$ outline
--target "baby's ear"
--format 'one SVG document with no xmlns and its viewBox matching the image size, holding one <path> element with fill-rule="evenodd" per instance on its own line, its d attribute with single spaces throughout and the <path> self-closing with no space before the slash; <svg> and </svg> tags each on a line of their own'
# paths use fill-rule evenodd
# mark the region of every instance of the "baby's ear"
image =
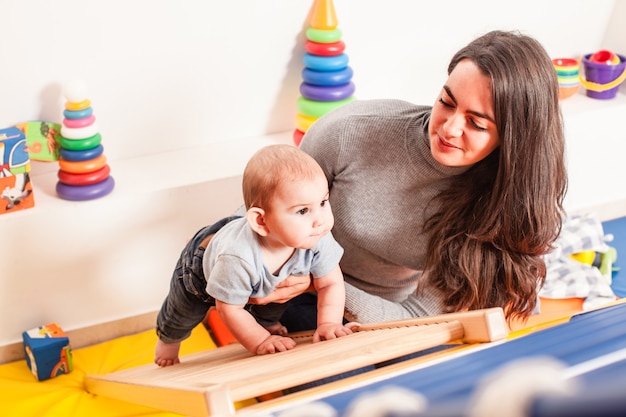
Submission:
<svg viewBox="0 0 626 417">
<path fill-rule="evenodd" d="M 258 207 L 252 207 L 246 211 L 246 219 L 252 230 L 261 236 L 266 236 L 270 233 L 265 223 L 265 214 L 264 210 Z"/>
</svg>

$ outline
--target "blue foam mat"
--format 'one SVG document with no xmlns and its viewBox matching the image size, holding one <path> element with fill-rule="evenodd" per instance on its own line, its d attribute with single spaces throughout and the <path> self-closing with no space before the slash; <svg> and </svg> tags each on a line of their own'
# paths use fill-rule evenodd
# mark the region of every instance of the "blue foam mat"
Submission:
<svg viewBox="0 0 626 417">
<path fill-rule="evenodd" d="M 624 325 L 626 314 L 626 304 L 619 304 L 606 308 L 574 316 L 569 322 L 515 339 L 466 356 L 450 360 L 380 382 L 327 397 L 322 400 L 337 410 L 340 416 L 352 400 L 360 394 L 370 393 L 384 386 L 394 385 L 413 390 L 424 395 L 432 408 L 426 415 L 460 416 L 464 413 L 449 412 L 451 407 L 456 411 L 465 410 L 478 381 L 505 364 L 515 359 L 547 356 L 557 359 L 569 367 L 585 363 L 599 357 L 626 350 L 626 331 Z M 616 385 L 622 390 L 626 383 L 626 361 L 621 359 L 608 366 L 602 366 L 578 376 L 577 380 L 583 385 L 583 393 L 596 394 L 588 402 L 597 404 L 599 390 L 609 393 Z M 618 396 L 612 395 L 611 399 L 616 401 L 620 412 L 626 413 L 626 397 L 620 392 Z M 439 414 L 434 411 L 440 407 L 447 409 L 444 413 Z M 612 414 L 596 414 L 606 417 Z M 539 413 L 545 416 L 555 414 Z"/>
</svg>

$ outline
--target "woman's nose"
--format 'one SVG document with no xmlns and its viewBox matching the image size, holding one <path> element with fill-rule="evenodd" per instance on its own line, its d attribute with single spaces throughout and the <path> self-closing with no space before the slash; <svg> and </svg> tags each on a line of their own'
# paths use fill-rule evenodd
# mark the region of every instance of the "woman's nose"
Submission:
<svg viewBox="0 0 626 417">
<path fill-rule="evenodd" d="M 462 136 L 465 121 L 463 115 L 455 114 L 449 117 L 444 124 L 444 131 L 447 137 L 458 137 Z"/>
</svg>

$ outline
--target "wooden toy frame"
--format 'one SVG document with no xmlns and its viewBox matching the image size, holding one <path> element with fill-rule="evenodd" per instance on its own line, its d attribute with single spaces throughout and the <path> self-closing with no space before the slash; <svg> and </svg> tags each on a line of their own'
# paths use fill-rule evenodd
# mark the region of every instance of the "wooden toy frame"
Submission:
<svg viewBox="0 0 626 417">
<path fill-rule="evenodd" d="M 501 308 L 489 309 L 361 326 L 354 334 L 340 338 L 319 343 L 311 343 L 311 333 L 292 335 L 299 344 L 295 349 L 277 354 L 257 356 L 249 353 L 238 343 L 183 357 L 180 364 L 165 368 L 149 365 L 103 375 L 87 375 L 85 383 L 89 392 L 190 416 L 232 416 L 236 414 L 235 403 L 255 398 L 289 388 L 347 372 L 455 341 L 462 341 L 468 343 L 497 341 L 505 338 L 509 333 Z"/>
</svg>

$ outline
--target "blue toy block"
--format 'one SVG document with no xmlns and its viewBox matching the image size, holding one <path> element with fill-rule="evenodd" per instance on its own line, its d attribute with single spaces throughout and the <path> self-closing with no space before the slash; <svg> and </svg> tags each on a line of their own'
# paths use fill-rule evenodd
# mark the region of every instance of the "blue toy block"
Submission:
<svg viewBox="0 0 626 417">
<path fill-rule="evenodd" d="M 4 177 L 30 171 L 30 160 L 26 145 L 26 138 L 23 132 L 15 126 L 10 128 L 0 129 L 0 175 Z"/>
<path fill-rule="evenodd" d="M 24 349 L 27 364 L 36 378 L 40 381 L 53 378 L 59 375 L 68 373 L 73 370 L 72 354 L 69 339 L 66 334 L 56 322 L 27 331 L 23 332 Z"/>
<path fill-rule="evenodd" d="M 34 198 L 29 174 L 30 170 L 30 161 L 26 146 L 26 138 L 23 132 L 15 126 L 14 128 L 0 129 L 0 214 L 7 213 L 33 207 L 34 205 Z"/>
</svg>

